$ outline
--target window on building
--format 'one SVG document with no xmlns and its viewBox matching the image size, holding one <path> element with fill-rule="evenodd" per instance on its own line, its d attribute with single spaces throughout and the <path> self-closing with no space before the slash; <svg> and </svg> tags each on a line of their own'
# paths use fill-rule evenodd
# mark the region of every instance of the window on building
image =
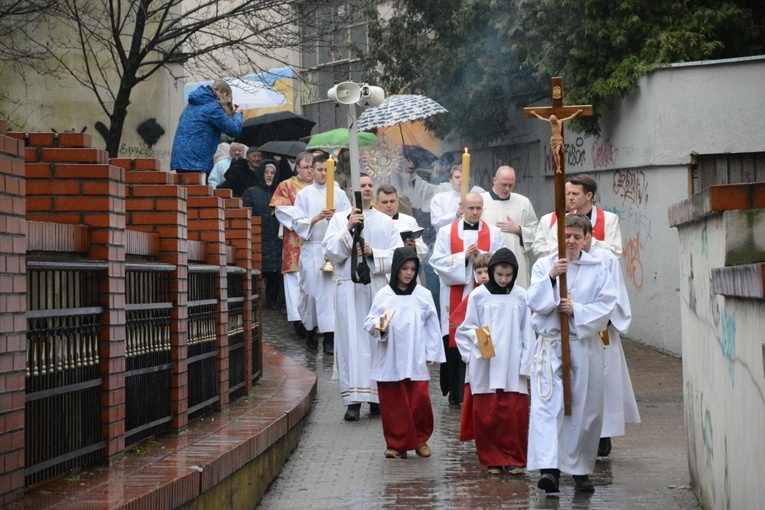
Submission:
<svg viewBox="0 0 765 510">
<path fill-rule="evenodd" d="M 347 123 L 344 110 L 335 107 L 335 103 L 327 99 L 327 92 L 334 84 L 345 81 L 362 82 L 364 77 L 360 54 L 367 50 L 367 23 L 364 13 L 365 0 L 339 0 L 330 5 L 323 5 L 317 8 L 308 6 L 303 27 L 303 40 L 315 40 L 301 52 L 302 81 L 301 92 L 301 100 L 303 115 L 317 123 L 315 132 L 321 132 L 338 127 L 345 127 Z M 320 32 L 316 27 L 323 27 Z"/>
</svg>

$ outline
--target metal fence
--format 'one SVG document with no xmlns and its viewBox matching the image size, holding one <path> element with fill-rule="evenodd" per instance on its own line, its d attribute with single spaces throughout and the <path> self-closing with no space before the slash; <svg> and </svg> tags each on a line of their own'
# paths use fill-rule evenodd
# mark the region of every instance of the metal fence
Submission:
<svg viewBox="0 0 765 510">
<path fill-rule="evenodd" d="M 220 268 L 216 266 L 190 265 L 188 273 L 188 409 L 189 420 L 213 409 L 219 400 L 216 371 L 218 352 L 216 329 L 216 321 L 218 301 L 216 297 L 216 281 Z"/>
<path fill-rule="evenodd" d="M 143 264 L 127 263 L 126 268 L 126 430 L 125 445 L 130 445 L 153 435 L 170 430 L 171 419 L 171 378 L 173 365 L 171 355 L 171 318 L 170 277 L 175 267 L 168 264 Z M 152 398 L 145 397 L 152 394 Z"/>
<path fill-rule="evenodd" d="M 101 376 L 99 354 L 102 309 L 100 292 L 105 263 L 93 262 L 59 262 L 27 261 L 27 340 L 26 363 L 25 454 L 25 484 L 30 485 L 57 475 L 79 466 L 100 460 L 105 446 L 101 431 Z"/>
</svg>

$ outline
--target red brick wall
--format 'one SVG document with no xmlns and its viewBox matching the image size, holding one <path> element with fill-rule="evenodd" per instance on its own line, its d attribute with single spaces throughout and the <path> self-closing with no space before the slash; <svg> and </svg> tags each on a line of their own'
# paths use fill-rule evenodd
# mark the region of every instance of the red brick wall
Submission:
<svg viewBox="0 0 765 510">
<path fill-rule="evenodd" d="M 0 120 L 0 507 L 21 496 L 24 484 L 24 441 L 26 318 L 26 252 L 27 248 L 25 210 L 25 192 L 23 150 L 23 142 L 5 135 L 5 123 Z"/>
<path fill-rule="evenodd" d="M 254 239 L 249 211 L 227 192 L 213 192 L 196 173 L 178 175 L 162 172 L 158 161 L 145 159 L 108 159 L 104 151 L 92 148 L 90 136 L 78 133 L 32 133 L 4 133 L 4 124 L 0 121 L 0 506 L 22 495 L 23 488 L 26 325 L 26 286 L 27 222 L 38 222 L 30 235 L 62 230 L 48 227 L 63 224 L 81 226 L 83 254 L 89 259 L 109 262 L 102 290 L 104 310 L 100 343 L 101 372 L 103 377 L 102 408 L 102 431 L 107 443 L 105 454 L 110 459 L 124 451 L 125 414 L 126 324 L 125 267 L 129 236 L 143 256 L 150 254 L 155 260 L 177 266 L 172 275 L 172 356 L 175 363 L 171 387 L 172 427 L 181 430 L 188 424 L 187 335 L 188 272 L 190 245 L 206 257 L 205 263 L 221 267 L 215 294 L 218 301 L 218 382 L 221 407 L 228 402 L 228 313 L 227 264 L 234 264 L 245 270 L 245 312 L 251 311 L 252 246 L 260 246 L 258 228 Z M 72 244 L 66 234 L 45 240 L 37 250 L 72 251 Z M 245 336 L 247 381 L 252 381 L 251 320 L 246 312 Z"/>
</svg>

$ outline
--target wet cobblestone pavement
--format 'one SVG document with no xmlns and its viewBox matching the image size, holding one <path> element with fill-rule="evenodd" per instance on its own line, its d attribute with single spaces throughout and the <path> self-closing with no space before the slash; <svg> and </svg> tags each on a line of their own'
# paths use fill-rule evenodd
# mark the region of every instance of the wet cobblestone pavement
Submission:
<svg viewBox="0 0 765 510">
<path fill-rule="evenodd" d="M 429 442 L 434 454 L 430 459 L 421 459 L 412 454 L 405 460 L 384 458 L 385 445 L 379 416 L 370 416 L 366 405 L 362 406 L 361 421 L 343 422 L 344 408 L 339 395 L 338 382 L 331 380 L 334 358 L 307 349 L 286 320 L 286 312 L 266 310 L 264 314 L 264 340 L 286 356 L 302 363 L 318 375 L 318 394 L 299 444 L 261 501 L 262 509 L 457 508 L 491 509 L 495 508 L 686 509 L 700 508 L 690 489 L 683 419 L 681 362 L 626 340 L 624 345 L 643 424 L 628 425 L 627 435 L 613 439 L 613 451 L 608 458 L 599 458 L 592 479 L 596 487 L 595 494 L 575 494 L 572 477 L 562 474 L 560 495 L 548 496 L 536 488 L 538 472 L 518 477 L 489 475 L 478 462 L 472 442 L 462 443 L 458 440 L 460 408 L 450 405 L 438 390 L 438 371 L 432 368 L 430 385 L 435 421 L 434 435 Z"/>
</svg>

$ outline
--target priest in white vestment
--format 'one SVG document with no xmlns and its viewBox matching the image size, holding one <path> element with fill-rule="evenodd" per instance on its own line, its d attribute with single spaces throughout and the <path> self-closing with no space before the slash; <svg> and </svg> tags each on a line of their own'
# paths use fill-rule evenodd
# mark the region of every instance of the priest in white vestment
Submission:
<svg viewBox="0 0 765 510">
<path fill-rule="evenodd" d="M 323 155 L 314 156 L 312 162 L 314 178 L 313 183 L 298 192 L 295 203 L 294 223 L 295 231 L 303 241 L 301 248 L 299 263 L 300 279 L 300 292 L 298 310 L 302 322 L 306 330 L 306 345 L 311 349 L 318 349 L 317 333 L 323 334 L 323 353 L 329 355 L 334 353 L 334 340 L 335 322 L 333 272 L 321 271 L 325 261 L 322 244 L 327 228 L 335 210 L 345 211 L 352 207 L 346 195 L 334 181 L 327 183 L 327 156 Z M 334 186 L 333 204 L 327 204 L 327 185 Z"/>
<path fill-rule="evenodd" d="M 588 476 L 594 470 L 603 417 L 603 348 L 599 333 L 606 328 L 617 299 L 617 292 L 608 271 L 601 261 L 584 251 L 587 236 L 591 228 L 589 220 L 581 214 L 566 215 L 566 259 L 559 259 L 557 254 L 539 259 L 533 266 L 531 282 L 526 294 L 527 303 L 532 312 L 532 326 L 539 335 L 532 349 L 533 359 L 531 373 L 531 406 L 527 469 L 541 471 L 538 487 L 548 493 L 559 492 L 559 479 L 561 470 L 574 475 L 576 490 L 580 492 L 592 492 L 594 487 Z M 568 417 L 564 413 L 561 334 L 561 313 L 568 315 L 570 364 L 571 413 Z M 567 274 L 568 298 L 560 299 L 559 275 Z"/>
<path fill-rule="evenodd" d="M 423 229 L 419 226 L 415 218 L 406 214 L 399 212 L 399 203 L 397 190 L 393 186 L 386 184 L 379 186 L 376 192 L 377 199 L 376 204 L 377 209 L 390 217 L 394 222 L 406 246 L 415 250 L 420 262 L 424 261 L 428 254 L 428 248 L 421 236 Z"/>
<path fill-rule="evenodd" d="M 511 250 L 517 259 L 519 267 L 517 278 L 515 284 L 526 289 L 529 283 L 530 273 L 530 263 L 528 255 L 537 232 L 537 219 L 533 206 L 527 197 L 513 192 L 516 182 L 516 172 L 511 166 L 502 166 L 497 169 L 492 182 L 493 186 L 489 191 L 482 194 L 484 203 L 482 219 L 491 225 L 497 226 L 502 232 L 505 247 Z"/>
<path fill-rule="evenodd" d="M 380 289 L 388 284 L 386 273 L 390 270 L 394 249 L 404 246 L 401 237 L 392 220 L 386 215 L 371 207 L 374 192 L 373 181 L 369 176 L 361 174 L 361 189 L 363 212 L 355 209 L 335 213 L 328 226 L 322 245 L 324 255 L 335 265 L 334 278 L 336 286 L 335 303 L 335 359 L 343 402 L 347 408 L 344 419 L 348 421 L 359 421 L 361 402 L 369 402 L 371 413 L 379 414 L 379 401 L 376 382 L 371 378 L 372 354 L 376 341 L 363 327 L 374 296 Z M 351 251 L 353 240 L 352 231 L 359 222 L 363 222 L 362 236 L 364 240 L 363 256 L 368 264 L 372 282 L 368 284 L 354 283 L 351 278 L 351 272 L 357 270 L 352 265 Z"/>
</svg>

